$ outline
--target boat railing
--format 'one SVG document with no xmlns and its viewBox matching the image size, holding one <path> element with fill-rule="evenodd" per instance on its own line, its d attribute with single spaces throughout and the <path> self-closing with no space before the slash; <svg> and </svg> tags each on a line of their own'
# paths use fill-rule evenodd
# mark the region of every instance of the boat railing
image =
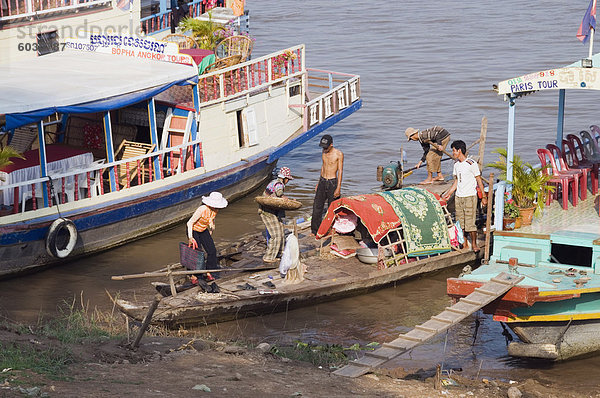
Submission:
<svg viewBox="0 0 600 398">
<path fill-rule="evenodd" d="M 275 85 L 285 85 L 286 81 L 296 79 L 300 81 L 305 71 L 305 45 L 298 45 L 251 60 L 212 72 L 205 73 L 200 75 L 198 85 L 201 107 L 208 106 L 221 102 L 262 90 L 268 90 Z"/>
<path fill-rule="evenodd" d="M 114 179 L 114 192 L 146 184 L 185 172 L 204 167 L 201 139 L 197 139 L 180 145 L 159 150 L 143 155 L 106 163 L 97 163 L 87 168 L 58 173 L 22 182 L 7 185 L 0 187 L 0 198 L 11 189 L 13 194 L 13 204 L 12 215 L 26 210 L 22 202 L 32 198 L 32 210 L 37 210 L 37 198 L 41 198 L 45 195 L 42 190 L 46 190 L 48 200 L 47 207 L 52 207 L 57 201 L 61 204 L 104 195 L 112 190 L 105 192 L 104 181 L 108 179 Z M 81 189 L 85 189 L 85 194 L 81 194 Z"/>
<path fill-rule="evenodd" d="M 110 7 L 113 1 L 109 0 L 42 0 L 38 1 L 32 0 L 6 0 L 5 5 L 0 7 L 0 22 L 6 22 L 11 20 L 36 16 L 38 17 L 44 14 L 69 11 L 77 12 L 83 9 L 103 6 Z"/>
<path fill-rule="evenodd" d="M 303 131 L 305 132 L 310 128 L 336 114 L 342 110 L 350 106 L 360 98 L 360 76 L 351 74 L 323 70 L 311 68 L 307 68 L 308 83 L 308 87 L 311 93 L 318 93 L 318 96 L 303 104 L 292 104 L 288 106 L 303 109 Z M 311 83 L 311 80 L 316 82 Z"/>
</svg>

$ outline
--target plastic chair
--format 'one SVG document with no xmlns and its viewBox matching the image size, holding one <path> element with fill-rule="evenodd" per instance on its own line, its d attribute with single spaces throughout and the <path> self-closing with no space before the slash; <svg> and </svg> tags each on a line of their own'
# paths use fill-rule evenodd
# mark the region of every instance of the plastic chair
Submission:
<svg viewBox="0 0 600 398">
<path fill-rule="evenodd" d="M 540 160 L 542 168 L 542 173 L 545 175 L 549 175 L 552 177 L 548 180 L 548 184 L 556 187 L 555 193 L 552 195 L 547 195 L 546 204 L 549 205 L 553 197 L 557 198 L 558 192 L 558 188 L 561 188 L 562 196 L 562 208 L 567 211 L 568 205 L 569 185 L 571 186 L 572 200 L 573 206 L 576 206 L 578 202 L 578 183 L 579 179 L 577 176 L 570 174 L 556 174 L 558 175 L 550 174 L 550 170 L 556 170 L 557 168 L 552 153 L 548 150 L 544 148 L 541 148 L 536 151 Z"/>
<path fill-rule="evenodd" d="M 592 169 L 579 169 L 575 170 L 569 169 L 564 158 L 564 156 L 560 148 L 553 144 L 546 145 L 546 149 L 550 151 L 556 163 L 557 169 L 553 170 L 553 174 L 570 174 L 575 175 L 579 178 L 580 194 L 580 198 L 584 201 L 587 197 L 587 180 L 589 173 Z"/>
<path fill-rule="evenodd" d="M 596 141 L 600 149 L 600 127 L 597 125 L 591 125 L 590 128 L 591 134 L 592 136 Z"/>
<path fill-rule="evenodd" d="M 597 194 L 598 190 L 598 165 L 589 162 L 585 160 L 578 157 L 575 146 L 572 141 L 566 140 L 562 140 L 562 147 L 563 157 L 569 169 L 585 170 L 586 169 L 588 170 L 588 174 L 591 176 L 592 194 Z"/>
<path fill-rule="evenodd" d="M 588 160 L 600 161 L 600 149 L 597 142 L 588 131 L 583 130 L 579 132 L 584 149 L 585 155 Z"/>
</svg>

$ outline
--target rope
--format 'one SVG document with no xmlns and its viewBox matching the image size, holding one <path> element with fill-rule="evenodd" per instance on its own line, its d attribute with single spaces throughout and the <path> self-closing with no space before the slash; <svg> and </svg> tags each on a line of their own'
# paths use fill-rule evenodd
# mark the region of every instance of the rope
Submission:
<svg viewBox="0 0 600 398">
<path fill-rule="evenodd" d="M 504 324 L 504 322 L 500 322 L 501 325 L 503 329 L 502 335 L 505 337 L 505 342 L 508 347 L 508 345 L 511 341 L 512 343 L 513 338 L 511 334 Z"/>
<path fill-rule="evenodd" d="M 50 184 L 50 189 L 51 197 L 50 199 L 51 201 L 54 196 L 55 198 L 55 194 L 53 180 L 51 176 L 47 176 L 48 179 Z M 59 217 L 59 218 L 63 218 L 62 217 L 59 207 L 59 200 L 56 201 L 56 206 Z"/>
</svg>

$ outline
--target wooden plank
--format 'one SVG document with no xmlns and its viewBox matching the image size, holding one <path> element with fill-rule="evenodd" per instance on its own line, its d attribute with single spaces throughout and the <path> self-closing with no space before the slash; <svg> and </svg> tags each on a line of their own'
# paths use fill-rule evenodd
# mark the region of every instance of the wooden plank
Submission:
<svg viewBox="0 0 600 398">
<path fill-rule="evenodd" d="M 389 343 L 385 343 L 382 347 L 372 352 L 365 353 L 363 357 L 334 372 L 336 375 L 348 377 L 357 377 L 366 373 L 371 369 L 367 365 L 373 367 L 378 366 L 388 361 L 443 332 L 479 309 L 495 300 L 506 292 L 513 286 L 523 280 L 523 276 L 516 277 L 506 273 L 501 273 L 484 284 L 481 290 L 489 292 L 496 292 L 495 296 L 478 292 L 474 292 L 451 307 L 446 309 L 441 313 L 422 324 L 417 326 L 412 330 Z M 456 307 L 464 307 L 466 302 L 472 307 L 468 310 L 460 309 L 456 312 Z M 408 344 L 405 340 L 409 340 Z"/>
</svg>

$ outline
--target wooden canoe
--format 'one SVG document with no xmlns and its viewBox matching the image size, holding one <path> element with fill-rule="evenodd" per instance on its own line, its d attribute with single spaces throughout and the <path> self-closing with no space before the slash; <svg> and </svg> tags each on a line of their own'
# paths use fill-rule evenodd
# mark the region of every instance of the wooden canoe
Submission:
<svg viewBox="0 0 600 398">
<path fill-rule="evenodd" d="M 357 258 L 343 259 L 334 257 L 328 253 L 322 257 L 318 255 L 319 249 L 315 240 L 306 234 L 300 241 L 302 261 L 308 266 L 308 272 L 304 275 L 305 280 L 297 284 L 288 284 L 280 277 L 277 269 L 240 273 L 225 275 L 216 281 L 220 289 L 220 293 L 205 293 L 196 287 L 171 297 L 163 298 L 152 319 L 153 323 L 172 327 L 221 322 L 291 309 L 349 296 L 361 294 L 388 286 L 400 280 L 450 267 L 473 262 L 477 255 L 471 251 L 460 252 L 454 251 L 438 255 L 401 265 L 379 270 L 376 265 L 361 263 Z M 129 300 L 124 298 L 115 300 L 116 305 L 122 312 L 139 321 L 143 320 L 151 304 L 155 290 L 148 288 L 144 297 L 144 292 L 122 292 L 120 297 L 133 297 Z M 262 265 L 261 257 L 262 253 L 260 249 L 254 254 L 256 266 Z M 247 290 L 243 288 L 247 284 L 254 286 L 257 290 Z M 266 281 L 273 283 L 275 288 L 265 286 Z"/>
</svg>

